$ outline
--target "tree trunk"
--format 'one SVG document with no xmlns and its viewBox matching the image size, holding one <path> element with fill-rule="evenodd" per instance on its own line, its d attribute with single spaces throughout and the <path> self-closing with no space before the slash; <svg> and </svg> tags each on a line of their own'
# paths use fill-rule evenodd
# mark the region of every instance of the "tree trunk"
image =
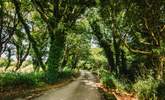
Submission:
<svg viewBox="0 0 165 100">
<path fill-rule="evenodd" d="M 105 41 L 100 41 L 100 43 L 103 48 L 108 61 L 110 71 L 115 71 L 116 67 L 115 69 L 115 63 L 113 62 L 115 62 L 113 57 L 113 53 L 111 49 L 111 46 L 109 45 L 110 44 Z"/>
<path fill-rule="evenodd" d="M 99 24 L 98 26 L 96 22 L 92 23 L 90 23 L 91 26 L 93 30 L 93 33 L 97 38 L 101 47 L 102 47 L 105 53 L 107 60 L 108 60 L 109 68 L 110 71 L 115 71 L 115 64 L 113 56 L 114 58 L 113 53 L 113 52 L 111 48 L 111 44 L 110 41 L 108 41 L 103 38 L 103 35 L 100 31 L 100 29 Z"/>
<path fill-rule="evenodd" d="M 72 62 L 71 60 L 72 67 L 71 65 L 72 69 L 75 69 L 76 68 L 79 61 L 79 57 L 78 54 L 75 53 L 72 57 Z"/>
<path fill-rule="evenodd" d="M 47 73 L 48 77 L 47 75 L 48 81 L 50 83 L 52 83 L 57 79 L 58 75 L 59 68 L 60 64 L 62 58 L 65 45 L 65 36 L 64 31 L 60 30 L 56 31 L 55 35 L 53 35 L 55 33 L 52 33 L 54 31 L 50 31 L 51 33 L 49 33 L 54 36 L 52 38 L 51 36 L 50 43 L 50 47 L 48 59 L 48 68 Z"/>
<path fill-rule="evenodd" d="M 124 50 L 121 49 L 121 63 L 119 73 L 122 74 L 127 75 L 127 61 Z"/>
<path fill-rule="evenodd" d="M 0 17 L 1 15 L 0 22 L 0 56 L 1 58 L 2 50 L 2 46 L 3 48 L 2 43 L 2 37 L 3 23 L 3 18 L 4 20 L 3 15 L 4 17 L 3 12 L 3 1 L 0 1 L 0 7 L 1 5 L 0 12 Z"/>
<path fill-rule="evenodd" d="M 61 65 L 61 69 L 62 69 L 66 66 L 68 59 L 69 54 L 68 56 L 69 50 L 67 45 L 66 44 L 63 57 Z"/>
<path fill-rule="evenodd" d="M 8 67 L 9 69 L 11 62 L 11 49 L 9 47 L 7 51 L 8 51 L 8 61 L 5 69 L 6 71 Z"/>
<path fill-rule="evenodd" d="M 23 54 L 23 50 L 21 54 L 19 51 L 20 47 L 18 46 L 16 46 L 17 50 L 17 60 L 16 67 L 15 71 L 16 71 L 21 67 L 23 63 L 26 59 L 29 53 L 31 45 L 30 46 L 30 42 L 29 45 L 24 55 Z"/>
<path fill-rule="evenodd" d="M 36 55 L 41 67 L 45 72 L 46 68 L 42 61 L 41 55 L 37 47 L 37 44 L 33 37 L 31 36 L 29 26 L 28 25 L 23 18 L 22 14 L 20 12 L 20 4 L 19 0 L 13 0 L 13 2 L 15 6 L 16 12 L 20 21 L 24 27 L 25 30 L 28 37 L 30 43 L 31 42 L 32 43 L 32 47 Z"/>
</svg>

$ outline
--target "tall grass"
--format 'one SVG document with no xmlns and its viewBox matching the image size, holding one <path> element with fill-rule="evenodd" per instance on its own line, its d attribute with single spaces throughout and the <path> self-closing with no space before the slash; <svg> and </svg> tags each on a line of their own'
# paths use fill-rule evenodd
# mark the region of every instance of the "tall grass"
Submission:
<svg viewBox="0 0 165 100">
<path fill-rule="evenodd" d="M 32 87 L 41 85 L 41 83 L 43 83 L 45 79 L 44 75 L 45 76 L 43 72 L 39 72 L 23 73 L 8 72 L 6 73 L 1 73 L 0 76 L 0 86 L 1 88 L 8 87 L 14 87 L 21 86 Z"/>
<path fill-rule="evenodd" d="M 8 72 L 0 73 L 0 87 L 2 90 L 6 88 L 6 87 L 10 87 L 15 88 L 20 86 L 29 87 L 33 87 L 44 86 L 42 85 L 47 84 L 49 83 L 46 76 L 45 72 L 40 71 L 38 72 L 33 72 L 27 73 L 23 72 L 25 73 L 21 72 Z M 58 71 L 58 75 L 55 81 L 56 82 L 63 80 L 67 78 L 71 78 L 71 77 L 74 73 L 74 71 L 70 69 L 65 68 L 63 71 L 59 72 Z M 53 77 L 52 75 L 51 77 Z"/>
<path fill-rule="evenodd" d="M 111 73 L 106 70 L 103 69 L 99 71 L 100 81 L 100 82 L 109 88 L 113 89 L 117 89 L 121 91 L 129 90 L 127 89 L 130 88 L 130 84 L 127 84 L 125 80 L 123 78 L 122 81 L 113 73 Z"/>
</svg>

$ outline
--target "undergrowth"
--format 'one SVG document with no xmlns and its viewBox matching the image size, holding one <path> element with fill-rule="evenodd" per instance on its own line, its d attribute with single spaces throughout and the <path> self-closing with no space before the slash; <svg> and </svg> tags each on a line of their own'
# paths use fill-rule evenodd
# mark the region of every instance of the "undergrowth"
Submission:
<svg viewBox="0 0 165 100">
<path fill-rule="evenodd" d="M 165 82 L 162 80 L 158 80 L 154 78 L 150 75 L 146 78 L 137 78 L 135 82 L 131 82 L 126 79 L 120 78 L 116 76 L 116 75 L 105 70 L 100 70 L 98 76 L 99 74 L 100 80 L 100 82 L 106 86 L 107 87 L 111 89 L 116 89 L 121 92 L 126 92 L 136 94 L 138 96 L 139 100 L 165 100 L 165 91 L 164 93 L 165 87 Z M 108 98 L 107 94 L 106 95 Z M 107 99 L 110 100 L 112 99 Z"/>
<path fill-rule="evenodd" d="M 156 90 L 159 85 L 159 81 L 154 79 L 153 77 L 149 77 L 148 79 L 142 80 L 137 80 L 137 81 L 134 85 L 133 83 L 133 88 L 137 94 L 140 99 L 144 100 L 145 99 L 149 100 L 154 99 L 152 100 L 157 100 L 156 93 L 157 95 L 157 91 Z"/>
<path fill-rule="evenodd" d="M 45 76 L 43 72 L 39 72 L 23 73 L 19 72 L 21 73 L 16 72 L 18 73 L 14 72 L 7 72 L 5 73 L 1 73 L 0 76 L 0 86 L 1 88 L 12 87 L 14 88 L 19 86 L 30 87 L 34 87 L 43 85 L 45 82 Z"/>
<path fill-rule="evenodd" d="M 113 73 L 108 72 L 107 70 L 103 70 L 103 69 L 99 71 L 100 81 L 100 82 L 106 86 L 107 87 L 113 89 L 118 89 L 120 91 L 128 90 L 130 88 L 130 84 L 127 84 L 127 80 L 123 79 L 121 80 Z"/>
<path fill-rule="evenodd" d="M 27 88 L 31 88 L 43 86 L 47 84 L 49 84 L 49 81 L 48 83 L 47 78 L 45 72 L 41 71 L 39 72 L 24 73 L 20 72 L 10 72 L 0 73 L 0 87 L 1 91 L 2 91 L 8 88 L 16 88 L 21 86 Z M 57 77 L 55 82 L 53 83 L 55 83 L 68 78 L 71 78 L 72 75 L 74 75 L 74 71 L 69 69 L 64 69 L 63 71 L 59 72 L 58 73 L 58 77 Z"/>
</svg>

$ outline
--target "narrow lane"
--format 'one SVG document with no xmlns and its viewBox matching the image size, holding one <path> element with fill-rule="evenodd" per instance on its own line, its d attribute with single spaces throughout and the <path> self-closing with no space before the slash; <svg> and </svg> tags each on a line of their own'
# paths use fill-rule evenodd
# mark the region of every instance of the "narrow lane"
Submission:
<svg viewBox="0 0 165 100">
<path fill-rule="evenodd" d="M 86 71 L 81 71 L 81 74 L 79 78 L 67 85 L 63 87 L 55 89 L 52 89 L 46 92 L 41 96 L 34 99 L 32 100 L 101 100 L 101 96 L 97 89 L 96 84 L 95 86 L 96 79 L 90 72 Z"/>
</svg>

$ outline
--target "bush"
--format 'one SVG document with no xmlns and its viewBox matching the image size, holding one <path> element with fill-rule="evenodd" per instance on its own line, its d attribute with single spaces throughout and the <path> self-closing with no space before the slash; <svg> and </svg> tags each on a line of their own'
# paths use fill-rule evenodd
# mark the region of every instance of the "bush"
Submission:
<svg viewBox="0 0 165 100">
<path fill-rule="evenodd" d="M 62 72 L 59 73 L 58 81 L 59 80 L 69 78 L 74 74 L 74 70 L 73 70 L 70 68 L 65 67 Z"/>
<path fill-rule="evenodd" d="M 5 73 L 1 73 L 0 76 L 0 80 L 1 78 L 0 83 L 1 88 L 4 87 L 2 88 L 7 87 L 11 87 L 24 86 L 28 87 L 39 86 L 44 82 L 44 73 L 40 72 L 34 73 L 36 72 L 26 73 L 18 73 L 12 72 L 9 72 Z"/>
<path fill-rule="evenodd" d="M 47 79 L 46 81 L 48 84 L 52 84 L 59 81 L 63 80 L 67 78 L 70 78 L 72 76 L 74 76 L 72 75 L 76 72 L 70 68 L 66 67 L 61 71 L 60 72 L 58 71 L 55 73 L 50 72 L 49 75 L 47 73 L 46 76 L 47 77 L 49 77 L 49 79 L 53 78 L 51 79 L 53 80 L 48 80 L 48 78 Z"/>
<path fill-rule="evenodd" d="M 157 89 L 157 95 L 156 95 L 158 98 L 158 100 L 165 100 L 165 91 L 164 93 L 165 89 L 165 82 L 163 81 L 161 81 L 158 86 Z"/>
<path fill-rule="evenodd" d="M 0 58 L 0 67 L 5 67 L 6 66 L 8 62 L 7 59 Z"/>
<path fill-rule="evenodd" d="M 47 77 L 45 73 L 46 72 L 33 72 L 29 73 L 13 72 L 7 72 L 5 73 L 1 73 L 0 76 L 0 89 L 11 88 L 9 87 L 14 88 L 18 87 L 16 86 L 21 86 L 29 88 L 34 87 L 42 86 L 47 83 L 49 83 L 48 79 L 47 81 Z M 60 81 L 64 79 L 69 78 L 74 74 L 74 71 L 70 69 L 66 68 L 63 71 L 56 73 L 57 76 L 54 82 L 51 83 L 54 83 Z M 51 77 L 53 77 L 52 75 Z"/>
<path fill-rule="evenodd" d="M 115 74 L 109 72 L 103 69 L 99 71 L 100 80 L 102 84 L 106 85 L 107 87 L 113 89 L 111 88 L 116 89 L 117 89 L 122 91 L 126 89 L 128 87 L 126 83 L 123 82 L 125 81 L 120 81 L 115 75 Z"/>
<path fill-rule="evenodd" d="M 99 73 L 100 78 L 100 82 L 110 88 L 116 88 L 114 81 L 115 80 L 113 75 L 112 75 L 105 70 L 101 70 Z"/>
<path fill-rule="evenodd" d="M 138 95 L 141 100 L 157 100 L 156 93 L 157 95 L 157 89 L 159 85 L 160 81 L 156 80 L 152 77 L 151 76 L 147 78 L 149 79 L 142 80 L 138 80 L 133 86 L 133 90 L 134 88 L 135 92 L 137 92 Z"/>
</svg>

